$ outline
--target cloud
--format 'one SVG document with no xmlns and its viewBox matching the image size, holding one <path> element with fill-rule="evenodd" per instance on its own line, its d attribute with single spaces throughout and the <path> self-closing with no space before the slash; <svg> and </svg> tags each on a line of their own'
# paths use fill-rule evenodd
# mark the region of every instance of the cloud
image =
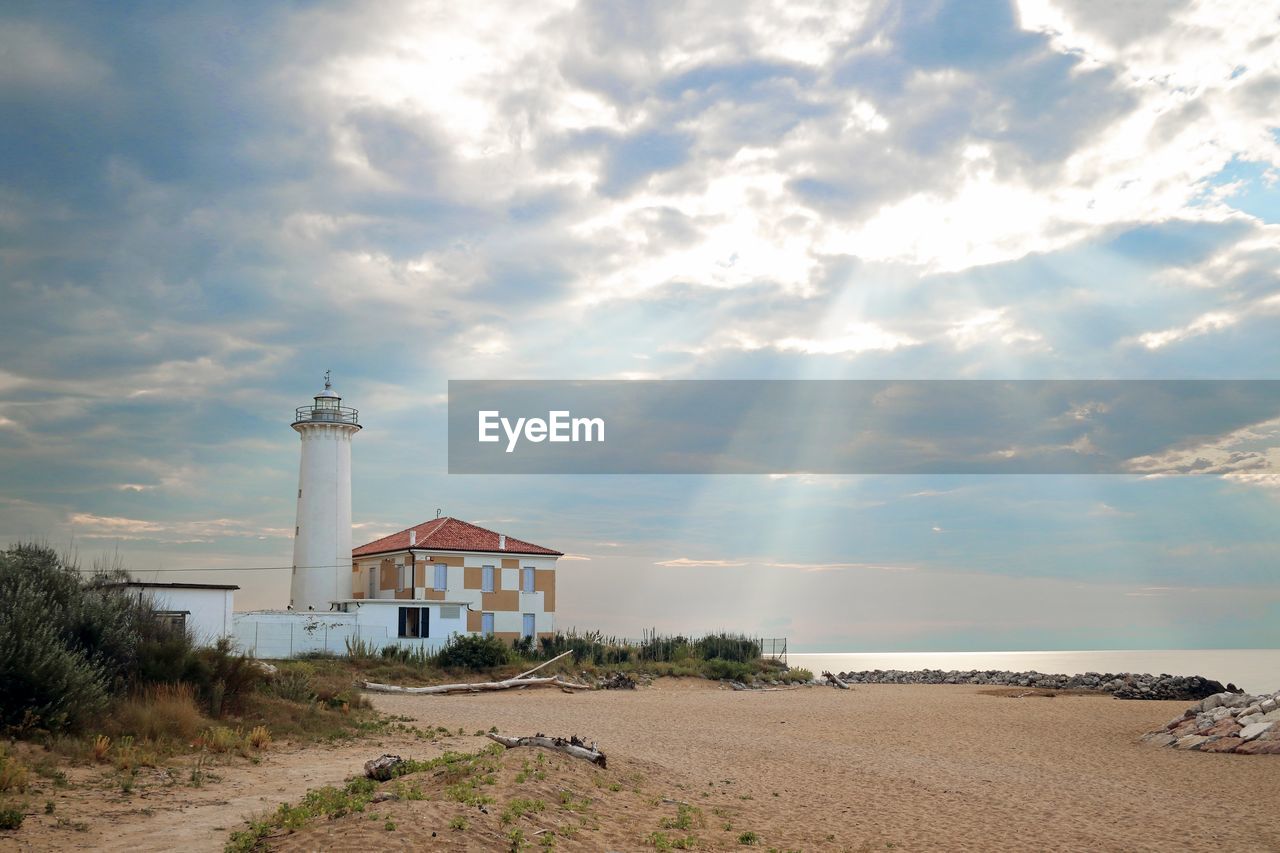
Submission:
<svg viewBox="0 0 1280 853">
<path fill-rule="evenodd" d="M 762 564 L 770 568 L 793 569 L 808 572 L 849 571 L 913 572 L 917 570 L 917 566 L 907 565 L 885 564 L 849 562 L 813 563 L 781 562 L 767 562 Z"/>
<path fill-rule="evenodd" d="M 235 564 L 263 534 L 256 561 L 279 562 L 293 512 L 297 443 L 287 424 L 328 367 L 368 425 L 355 444 L 356 513 L 363 519 L 424 518 L 443 499 L 473 519 L 519 504 L 537 530 L 609 550 L 708 553 L 696 525 L 751 513 L 752 489 L 704 507 L 702 481 L 673 492 L 635 481 L 603 491 L 540 481 L 497 489 L 445 474 L 442 396 L 448 378 L 1259 377 L 1280 360 L 1274 328 L 1280 243 L 1269 181 L 1280 163 L 1273 110 L 1280 84 L 1273 49 L 1280 25 L 1247 2 L 1166 2 L 1157 10 L 1081 0 L 895 5 L 747 0 L 726 15 L 721 4 L 549 4 L 221 6 L 202 2 L 143 12 L 91 4 L 6 10 L 0 23 L 0 100 L 17 119 L 1 124 L 0 282 L 0 494 L 13 535 L 63 533 L 74 515 L 92 536 L 131 536 L 143 556 L 183 541 L 211 564 Z M 823 499 L 811 507 L 827 524 L 912 532 L 933 524 L 862 480 L 810 479 Z M 1251 442 L 1151 459 L 1145 473 L 1191 469 L 1201 456 L 1235 482 L 1270 482 L 1270 451 Z M 833 538 L 812 555 L 813 564 L 907 564 L 923 556 L 883 544 L 872 558 Z M 801 514 L 773 528 L 784 543 L 761 541 L 755 553 L 784 553 L 818 535 Z M 949 514 L 938 519 L 955 536 L 972 528 Z M 398 530 L 370 520 L 356 538 Z"/>
<path fill-rule="evenodd" d="M 667 567 L 689 568 L 700 567 L 713 567 L 717 568 L 736 567 L 748 565 L 748 563 L 740 561 L 709 559 L 692 559 L 681 557 L 656 562 L 655 565 Z"/>
<path fill-rule="evenodd" d="M 274 538 L 292 538 L 293 529 L 260 527 L 238 519 L 225 518 L 176 522 L 162 522 L 132 518 L 94 515 L 89 513 L 73 513 L 68 520 L 74 537 L 90 540 L 136 540 L 166 542 L 177 544 L 210 542 L 229 537 Z"/>
<path fill-rule="evenodd" d="M 848 324 L 841 332 L 832 337 L 821 339 L 788 337 L 778 341 L 773 345 L 778 349 L 784 351 L 795 351 L 807 354 L 840 355 L 850 354 L 854 355 L 871 350 L 884 350 L 891 351 L 900 347 L 917 345 L 919 341 L 906 336 L 895 334 L 870 323 Z"/>
<path fill-rule="evenodd" d="M 1091 515 L 1100 517 L 1117 518 L 1131 518 L 1137 515 L 1135 512 L 1122 510 L 1104 502 L 1099 502 L 1090 511 Z"/>
<path fill-rule="evenodd" d="M 951 324 L 945 334 L 953 343 L 957 349 L 964 350 L 979 344 L 999 343 L 1007 346 L 1018 344 L 1038 344 L 1042 339 L 1042 335 L 1036 332 L 1019 328 L 1008 315 L 1009 308 L 984 310 L 972 316 Z"/>
<path fill-rule="evenodd" d="M 1232 314 L 1221 312 L 1211 312 L 1202 315 L 1183 327 L 1169 329 L 1158 332 L 1152 332 L 1141 335 L 1138 340 L 1142 345 L 1152 350 L 1193 337 L 1225 329 L 1236 324 L 1239 318 Z"/>
<path fill-rule="evenodd" d="M 1280 487 L 1280 419 L 1272 419 L 1231 431 L 1207 440 L 1183 443 L 1164 452 L 1136 457 L 1128 460 L 1127 466 L 1132 472 L 1149 477 L 1164 477 L 1174 475 L 1219 475 L 1231 481 L 1275 489 Z"/>
</svg>

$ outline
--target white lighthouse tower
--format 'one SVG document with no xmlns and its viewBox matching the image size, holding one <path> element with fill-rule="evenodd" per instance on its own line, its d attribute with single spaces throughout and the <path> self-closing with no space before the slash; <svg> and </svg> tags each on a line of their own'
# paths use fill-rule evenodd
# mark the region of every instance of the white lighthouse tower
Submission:
<svg viewBox="0 0 1280 853">
<path fill-rule="evenodd" d="M 340 406 L 341 397 L 331 389 L 330 374 L 326 370 L 324 390 L 315 396 L 313 405 L 298 408 L 292 427 L 301 437 L 301 457 L 290 600 L 291 608 L 300 611 L 328 611 L 332 601 L 351 598 L 352 511 L 351 506 L 351 439 L 360 428 L 357 410 Z"/>
</svg>

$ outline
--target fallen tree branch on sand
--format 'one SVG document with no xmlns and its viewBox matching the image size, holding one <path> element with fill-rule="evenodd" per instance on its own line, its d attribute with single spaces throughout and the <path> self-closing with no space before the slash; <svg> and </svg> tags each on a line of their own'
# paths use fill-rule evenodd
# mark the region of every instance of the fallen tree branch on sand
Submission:
<svg viewBox="0 0 1280 853">
<path fill-rule="evenodd" d="M 534 678 L 515 678 L 492 682 L 482 682 L 436 685 L 421 687 L 407 687 L 369 682 L 363 682 L 363 688 L 370 691 L 387 693 L 408 694 L 443 695 L 458 693 L 475 693 L 511 689 L 537 688 L 541 687 L 558 688 L 566 691 L 594 689 L 589 685 L 579 684 L 565 680 L 558 676 Z"/>
<path fill-rule="evenodd" d="M 575 735 L 567 740 L 560 737 L 549 737 L 539 733 L 533 736 L 510 737 L 488 732 L 487 737 L 509 749 L 522 746 L 540 747 L 562 752 L 574 757 L 584 759 L 603 768 L 607 767 L 606 756 L 593 745 L 589 746 Z"/>
<path fill-rule="evenodd" d="M 832 686 L 846 690 L 851 689 L 847 683 L 846 683 L 834 674 L 828 671 L 823 671 L 822 675 Z"/>
</svg>

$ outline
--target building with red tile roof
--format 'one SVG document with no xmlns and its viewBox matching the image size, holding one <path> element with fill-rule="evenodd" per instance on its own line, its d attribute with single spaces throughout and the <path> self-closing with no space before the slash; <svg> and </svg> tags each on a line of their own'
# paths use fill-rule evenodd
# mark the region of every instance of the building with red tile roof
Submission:
<svg viewBox="0 0 1280 853">
<path fill-rule="evenodd" d="M 556 561 L 564 553 L 451 517 L 441 517 L 410 527 L 352 549 L 351 597 L 335 604 L 341 610 L 360 612 L 362 625 L 384 625 L 388 641 L 431 640 L 433 645 L 453 634 L 490 634 L 506 640 L 551 636 L 555 630 Z"/>
<path fill-rule="evenodd" d="M 499 552 L 560 557 L 561 552 L 498 533 L 471 523 L 450 517 L 441 517 L 394 533 L 353 549 L 352 556 L 357 557 L 405 550 L 411 547 L 442 551 L 473 552 Z"/>
</svg>

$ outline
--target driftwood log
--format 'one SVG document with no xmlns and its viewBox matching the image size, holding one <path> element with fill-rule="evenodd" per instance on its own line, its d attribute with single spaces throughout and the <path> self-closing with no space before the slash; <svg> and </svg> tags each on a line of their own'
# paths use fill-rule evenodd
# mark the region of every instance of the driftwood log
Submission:
<svg viewBox="0 0 1280 853">
<path fill-rule="evenodd" d="M 837 688 L 846 690 L 850 689 L 849 685 L 847 684 L 836 675 L 828 671 L 823 671 L 822 676 L 827 679 L 828 683 Z"/>
<path fill-rule="evenodd" d="M 483 682 L 437 685 L 421 687 L 407 687 L 369 682 L 363 682 L 363 689 L 376 692 L 404 694 L 442 695 L 460 693 L 473 693 L 511 689 L 537 688 L 541 687 L 558 688 L 566 691 L 594 689 L 589 685 L 579 684 L 565 680 L 558 676 L 534 678 L 516 678 L 493 682 Z"/>
<path fill-rule="evenodd" d="M 540 747 L 562 752 L 574 757 L 584 759 L 603 768 L 607 767 L 606 756 L 593 745 L 589 746 L 575 735 L 568 739 L 557 737 L 549 737 L 539 733 L 533 736 L 510 737 L 488 732 L 487 737 L 509 749 L 522 746 Z"/>
</svg>

